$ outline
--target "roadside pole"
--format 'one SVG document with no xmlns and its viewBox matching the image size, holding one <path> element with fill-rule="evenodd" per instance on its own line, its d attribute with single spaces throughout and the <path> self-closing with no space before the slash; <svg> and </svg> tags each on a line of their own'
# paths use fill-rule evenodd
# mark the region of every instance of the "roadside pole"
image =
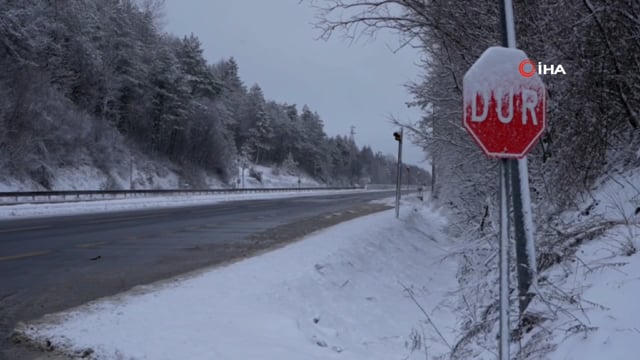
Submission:
<svg viewBox="0 0 640 360">
<path fill-rule="evenodd" d="M 241 182 L 241 186 L 243 190 L 245 187 L 245 163 L 243 162 L 241 166 L 242 166 Z"/>
<path fill-rule="evenodd" d="M 396 191 L 396 218 L 399 218 L 399 213 L 401 194 L 401 190 L 402 182 L 401 184 L 402 172 L 402 150 L 403 132 L 403 128 L 401 128 L 400 132 L 394 132 L 394 137 L 397 142 L 398 140 L 398 145 L 397 168 Z"/>
<path fill-rule="evenodd" d="M 402 160 L 403 130 L 405 128 L 401 128 L 400 133 L 399 149 L 398 156 L 398 175 L 399 193 L 398 200 L 401 200 L 402 196 L 401 188 L 402 182 L 402 165 L 403 161 Z"/>
<path fill-rule="evenodd" d="M 534 240 L 526 233 L 530 230 L 525 226 L 526 221 L 525 216 L 531 217 L 531 209 L 524 206 L 525 192 L 529 190 L 528 177 L 522 177 L 521 167 L 527 165 L 527 158 L 521 159 L 513 159 L 509 160 L 512 199 L 513 203 L 513 213 L 515 246 L 516 266 L 518 285 L 518 299 L 520 316 L 522 316 L 530 300 L 529 291 L 533 280 L 536 265 L 535 258 L 530 259 L 528 255 L 527 243 Z M 530 204 L 530 200 L 526 203 Z"/>
<path fill-rule="evenodd" d="M 493 46 L 485 50 L 464 75 L 463 80 L 463 126 L 487 157 L 498 159 L 500 177 L 498 193 L 500 218 L 499 235 L 499 339 L 498 343 L 500 360 L 509 360 L 510 334 L 510 293 L 509 289 L 510 233 L 510 196 L 518 197 L 513 202 L 516 215 L 515 228 L 521 230 L 533 229 L 530 206 L 526 160 L 519 163 L 517 159 L 523 159 L 530 152 L 544 132 L 546 125 L 546 100 L 544 83 L 536 72 L 526 77 L 520 68 L 523 62 L 531 63 L 524 51 L 515 48 L 515 36 L 512 0 L 500 0 L 503 39 L 506 46 Z M 524 256 L 517 257 L 517 266 L 529 271 L 535 269 L 535 262 L 532 235 L 524 237 L 524 233 L 532 234 L 532 231 L 521 231 L 518 245 L 525 244 Z M 520 304 L 522 309 L 523 299 L 528 301 L 530 293 L 526 290 L 520 294 Z M 532 279 L 521 276 L 518 270 L 519 290 L 523 289 L 522 282 Z"/>
<path fill-rule="evenodd" d="M 509 243 L 508 189 L 509 182 L 508 159 L 500 159 L 500 194 L 499 198 L 500 204 L 500 231 L 499 254 L 499 280 L 500 284 L 499 289 L 500 306 L 499 331 L 499 360 L 509 360 L 509 345 L 510 341 L 509 318 Z"/>
<path fill-rule="evenodd" d="M 536 277 L 537 271 L 533 233 L 533 225 L 528 173 L 527 156 L 520 159 L 509 159 L 509 167 L 511 187 L 511 195 L 513 204 L 515 251 L 517 267 L 519 310 L 521 317 L 530 300 L 529 290 Z M 501 8 L 503 47 L 516 48 L 516 39 L 513 7 L 512 0 L 503 0 Z"/>
<path fill-rule="evenodd" d="M 500 255 L 499 264 L 499 279 L 500 283 L 499 292 L 500 301 L 499 350 L 499 360 L 510 360 L 510 349 L 509 351 L 510 337 L 509 310 L 510 310 L 509 291 L 509 227 L 508 195 L 509 179 L 514 188 L 518 187 L 520 179 L 512 177 L 519 172 L 513 170 L 513 163 L 517 167 L 517 160 L 511 159 L 501 159 L 500 180 L 500 240 L 499 251 Z M 516 48 L 515 24 L 512 0 L 503 0 L 501 3 L 501 17 L 503 40 L 503 47 Z M 519 192 L 512 191 L 511 195 L 514 207 L 514 212 L 516 217 L 522 211 L 521 207 L 522 203 Z M 520 235 L 516 220 L 515 236 L 516 242 Z M 511 174 L 509 174 L 509 167 L 511 167 Z"/>
<path fill-rule="evenodd" d="M 133 156 L 131 156 L 130 159 L 130 169 L 129 186 L 129 190 L 133 190 L 133 162 L 134 164 Z"/>
</svg>

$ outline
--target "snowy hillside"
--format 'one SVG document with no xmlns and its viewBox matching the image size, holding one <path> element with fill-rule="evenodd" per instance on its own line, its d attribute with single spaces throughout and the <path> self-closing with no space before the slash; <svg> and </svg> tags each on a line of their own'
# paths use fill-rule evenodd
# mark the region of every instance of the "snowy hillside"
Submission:
<svg viewBox="0 0 640 360">
<path fill-rule="evenodd" d="M 303 171 L 295 169 L 291 170 L 283 169 L 279 167 L 269 167 L 257 165 L 253 165 L 250 169 L 245 169 L 244 182 L 246 188 L 259 188 L 263 187 L 268 188 L 275 188 L 279 187 L 283 188 L 288 187 L 312 187 L 323 186 L 320 182 L 312 178 Z M 242 169 L 238 168 L 239 174 L 236 182 L 242 182 Z"/>
<path fill-rule="evenodd" d="M 118 1 L 86 0 L 75 6 L 57 6 L 55 2 L 0 2 L 0 38 L 5 40 L 0 48 L 0 190 L 135 189 L 216 187 L 236 185 L 235 170 L 239 163 L 295 168 L 315 179 L 302 179 L 309 185 L 320 182 L 338 185 L 370 180 L 374 183 L 393 183 L 395 168 L 392 158 L 356 141 L 355 134 L 327 134 L 324 127 L 325 119 L 309 105 L 270 100 L 258 84 L 244 84 L 237 60 L 230 54 L 218 53 L 219 48 L 206 48 L 195 33 L 180 37 L 168 33 L 163 27 L 164 10 L 161 1 Z M 275 176 L 256 186 L 272 186 L 292 182 Z"/>
<path fill-rule="evenodd" d="M 176 172 L 177 167 L 170 164 L 148 160 L 139 160 L 131 167 L 130 160 L 120 164 L 114 163 L 109 170 L 100 169 L 90 162 L 80 163 L 75 165 L 47 169 L 47 187 L 29 177 L 23 177 L 17 178 L 9 176 L 0 177 L 0 191 L 37 191 L 90 190 L 147 189 L 175 189 L 181 187 L 181 176 Z M 203 176 L 202 179 L 211 184 L 220 185 L 221 181 L 215 178 Z"/>
<path fill-rule="evenodd" d="M 89 162 L 75 166 L 52 168 L 48 170 L 48 189 L 30 179 L 19 179 L 11 177 L 0 177 L 0 191 L 77 190 L 158 189 L 203 188 L 216 188 L 241 187 L 242 170 L 238 167 L 238 175 L 234 177 L 227 183 L 214 174 L 206 172 L 202 170 L 194 169 L 185 174 L 183 169 L 169 162 L 147 159 L 142 156 L 132 161 L 129 156 L 127 161 L 112 166 L 108 171 L 99 169 L 93 164 Z M 296 170 L 286 171 L 277 166 L 270 167 L 261 165 L 252 165 L 245 170 L 245 187 L 250 188 L 303 187 L 319 187 L 326 186 L 320 181 L 312 178 L 302 170 Z"/>
</svg>

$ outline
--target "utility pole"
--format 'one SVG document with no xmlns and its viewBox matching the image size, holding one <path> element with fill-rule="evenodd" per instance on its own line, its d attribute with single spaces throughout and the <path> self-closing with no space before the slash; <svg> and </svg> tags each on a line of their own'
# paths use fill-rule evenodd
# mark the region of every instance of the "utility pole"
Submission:
<svg viewBox="0 0 640 360">
<path fill-rule="evenodd" d="M 133 156 L 131 156 L 130 159 L 130 176 L 129 180 L 130 190 L 133 190 Z"/>
<path fill-rule="evenodd" d="M 403 131 L 402 127 L 399 132 L 394 132 L 393 134 L 395 139 L 398 143 L 398 149 L 397 168 L 396 191 L 396 218 L 399 218 L 399 211 L 401 195 L 402 175 L 402 153 Z"/>
<path fill-rule="evenodd" d="M 239 165 L 241 172 L 240 178 L 237 181 L 240 188 L 244 189 L 245 187 L 245 169 L 247 165 L 247 160 L 244 154 L 244 152 L 237 160 L 237 165 Z"/>
<path fill-rule="evenodd" d="M 245 187 L 245 164 L 243 161 L 242 166 L 241 183 L 242 189 L 246 188 Z"/>
<path fill-rule="evenodd" d="M 398 200 L 401 200 L 402 196 L 401 190 L 402 178 L 402 168 L 403 160 L 402 156 L 403 146 L 403 128 L 401 128 L 400 135 L 399 145 L 398 162 L 398 176 L 399 190 L 399 195 Z"/>
<path fill-rule="evenodd" d="M 356 160 L 355 158 L 356 154 L 352 151 L 349 151 L 350 157 L 349 161 L 350 173 L 350 180 L 351 186 L 353 186 L 357 183 L 355 173 L 354 165 L 353 165 Z M 352 146 L 355 146 L 355 137 L 356 133 L 355 130 L 355 126 L 352 125 L 350 129 L 350 138 L 349 138 Z"/>
</svg>

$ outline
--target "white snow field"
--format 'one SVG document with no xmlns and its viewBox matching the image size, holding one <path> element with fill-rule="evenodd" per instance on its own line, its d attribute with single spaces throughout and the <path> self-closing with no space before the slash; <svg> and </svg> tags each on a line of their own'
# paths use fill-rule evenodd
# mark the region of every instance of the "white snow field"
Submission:
<svg viewBox="0 0 640 360">
<path fill-rule="evenodd" d="M 446 219 L 436 211 L 424 203 L 404 202 L 400 220 L 395 219 L 393 211 L 387 211 L 350 221 L 316 233 L 288 246 L 225 266 L 206 270 L 154 284 L 135 288 L 126 293 L 96 301 L 62 313 L 47 316 L 36 322 L 19 325 L 17 331 L 40 344 L 51 342 L 56 349 L 62 349 L 71 354 L 91 353 L 93 359 L 203 359 L 256 360 L 345 359 L 354 360 L 425 359 L 447 352 L 454 338 L 455 316 L 448 308 L 456 298 L 452 293 L 456 288 L 456 265 L 452 259 L 443 256 L 454 244 L 445 233 Z M 426 317 L 403 286 L 411 289 L 414 298 L 427 313 Z"/>
</svg>

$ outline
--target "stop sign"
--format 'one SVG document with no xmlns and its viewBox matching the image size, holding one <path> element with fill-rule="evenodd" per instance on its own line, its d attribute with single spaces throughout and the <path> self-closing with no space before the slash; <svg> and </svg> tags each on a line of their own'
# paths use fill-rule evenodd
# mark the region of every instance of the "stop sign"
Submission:
<svg viewBox="0 0 640 360">
<path fill-rule="evenodd" d="M 465 74 L 463 81 L 464 116 L 463 125 L 487 156 L 502 158 L 522 158 L 527 154 L 545 130 L 545 90 L 543 82 L 537 72 L 531 76 L 531 63 L 524 52 L 518 49 L 499 47 L 489 47 Z M 521 71 L 521 66 L 530 66 Z"/>
</svg>

